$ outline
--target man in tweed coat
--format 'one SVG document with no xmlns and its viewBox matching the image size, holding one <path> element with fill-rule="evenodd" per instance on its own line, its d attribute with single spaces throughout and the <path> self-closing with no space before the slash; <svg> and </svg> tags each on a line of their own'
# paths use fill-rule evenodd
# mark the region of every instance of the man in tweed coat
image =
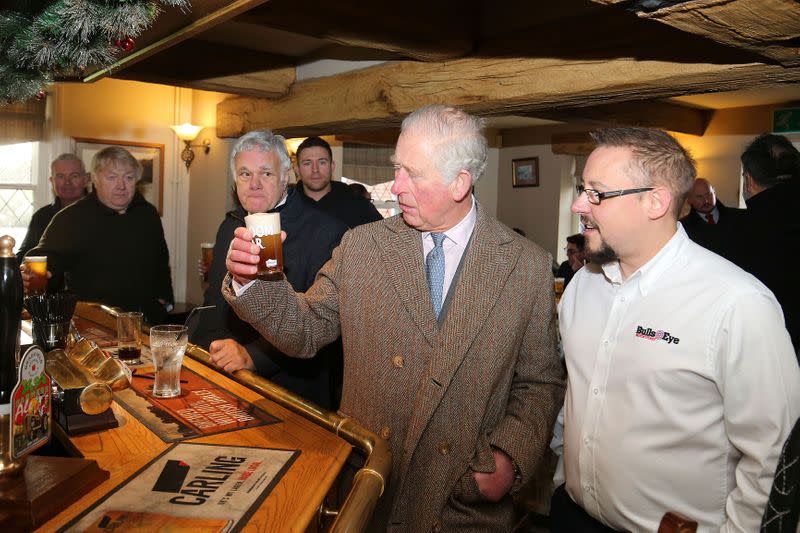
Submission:
<svg viewBox="0 0 800 533">
<path fill-rule="evenodd" d="M 415 112 L 404 120 L 394 157 L 395 177 L 392 192 L 397 196 L 403 215 L 351 229 L 306 294 L 295 293 L 285 281 L 251 281 L 259 257 L 250 232 L 238 229 L 226 262 L 231 276 L 223 282 L 224 293 L 234 310 L 285 353 L 307 358 L 341 333 L 346 354 L 341 412 L 356 419 L 390 442 L 393 458 L 391 478 L 373 517 L 371 530 L 406 531 L 509 531 L 515 522 L 511 493 L 527 481 L 547 445 L 564 393 L 563 370 L 556 353 L 554 299 L 550 255 L 489 216 L 475 201 L 470 191 L 486 165 L 487 146 L 480 119 L 448 106 L 429 106 Z M 426 259 L 438 246 L 444 254 L 444 282 L 440 300 L 432 297 L 426 277 Z M 433 234 L 446 233 L 443 242 L 435 244 Z"/>
</svg>

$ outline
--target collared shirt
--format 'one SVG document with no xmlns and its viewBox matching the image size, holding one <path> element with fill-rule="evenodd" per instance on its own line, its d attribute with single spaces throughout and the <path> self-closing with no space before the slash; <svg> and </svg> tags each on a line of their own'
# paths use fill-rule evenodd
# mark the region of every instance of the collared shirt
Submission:
<svg viewBox="0 0 800 533">
<path fill-rule="evenodd" d="M 675 235 L 650 261 L 625 280 L 617 263 L 586 267 L 577 272 L 561 299 L 559 311 L 560 330 L 568 369 L 564 446 L 567 492 L 592 516 L 613 528 L 634 531 L 656 531 L 665 511 L 676 511 L 698 522 L 700 533 L 723 531 L 758 531 L 780 450 L 800 412 L 800 373 L 780 309 L 772 293 L 756 279 L 724 259 L 691 242 L 680 224 Z"/>
<path fill-rule="evenodd" d="M 472 197 L 471 209 L 459 223 L 444 232 L 446 236 L 442 244 L 445 256 L 445 276 L 443 288 L 443 298 L 445 299 L 467 245 L 474 229 L 476 221 L 476 206 L 474 197 Z M 424 257 L 426 259 L 429 253 L 435 247 L 431 236 L 431 232 L 422 232 L 422 237 Z"/>
<path fill-rule="evenodd" d="M 702 219 L 704 223 L 708 223 L 707 214 L 711 214 L 713 218 L 715 224 L 719 223 L 720 214 L 719 210 L 716 205 L 715 205 L 710 213 L 705 214 L 695 210 L 696 215 Z"/>
</svg>

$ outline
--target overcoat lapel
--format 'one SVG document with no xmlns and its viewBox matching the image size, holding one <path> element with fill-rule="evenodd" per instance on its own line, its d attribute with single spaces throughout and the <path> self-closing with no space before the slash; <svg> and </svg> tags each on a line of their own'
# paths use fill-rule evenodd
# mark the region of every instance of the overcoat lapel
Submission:
<svg viewBox="0 0 800 533">
<path fill-rule="evenodd" d="M 400 216 L 390 220 L 386 234 L 387 242 L 376 243 L 376 248 L 381 251 L 384 267 L 399 299 L 426 340 L 432 347 L 438 333 L 436 321 L 425 276 L 421 233 L 405 224 Z"/>
<path fill-rule="evenodd" d="M 478 334 L 483 331 L 489 316 L 518 259 L 521 249 L 510 236 L 500 231 L 500 226 L 492 219 L 484 215 L 480 207 L 471 245 L 455 291 L 449 312 L 433 348 L 425 376 L 425 382 L 420 384 L 419 392 L 412 408 L 412 418 L 403 448 L 413 453 L 421 436 Z M 400 471 L 404 473 L 412 457 L 407 453 L 400 466 Z M 493 357 L 492 353 L 478 354 L 483 357 Z M 434 386 L 427 382 L 432 381 Z"/>
</svg>

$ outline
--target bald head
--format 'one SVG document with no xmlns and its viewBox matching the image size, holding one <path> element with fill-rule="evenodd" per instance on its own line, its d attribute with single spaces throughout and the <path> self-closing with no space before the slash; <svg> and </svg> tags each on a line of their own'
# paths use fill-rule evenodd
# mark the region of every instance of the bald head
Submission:
<svg viewBox="0 0 800 533">
<path fill-rule="evenodd" d="M 714 187 L 708 180 L 701 178 L 697 178 L 694 183 L 688 195 L 687 200 L 692 207 L 698 212 L 704 214 L 711 213 L 716 203 L 716 199 Z"/>
</svg>

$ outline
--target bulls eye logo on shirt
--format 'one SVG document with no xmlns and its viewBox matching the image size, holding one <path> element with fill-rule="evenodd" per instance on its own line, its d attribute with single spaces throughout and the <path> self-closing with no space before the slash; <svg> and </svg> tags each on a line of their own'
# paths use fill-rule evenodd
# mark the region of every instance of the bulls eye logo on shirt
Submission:
<svg viewBox="0 0 800 533">
<path fill-rule="evenodd" d="M 662 340 L 670 344 L 679 344 L 680 339 L 671 335 L 670 333 L 662 330 L 654 330 L 648 327 L 637 326 L 635 336 L 651 341 Z"/>
</svg>

